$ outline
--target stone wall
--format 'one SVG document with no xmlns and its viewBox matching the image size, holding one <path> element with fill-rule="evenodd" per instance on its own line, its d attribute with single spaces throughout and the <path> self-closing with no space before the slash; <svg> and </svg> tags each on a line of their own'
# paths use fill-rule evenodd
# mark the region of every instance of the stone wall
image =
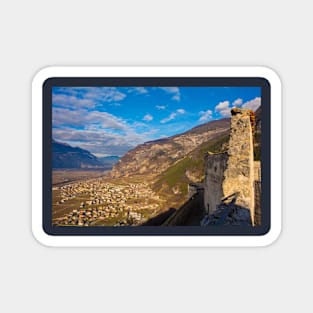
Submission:
<svg viewBox="0 0 313 313">
<path fill-rule="evenodd" d="M 261 162 L 259 161 L 254 161 L 254 180 L 257 181 L 261 181 Z"/>
<path fill-rule="evenodd" d="M 249 211 L 251 216 L 251 224 L 255 225 L 255 198 L 254 187 L 255 177 L 259 182 L 261 174 L 260 163 L 254 163 L 253 146 L 254 118 L 254 113 L 250 110 L 233 108 L 231 111 L 231 128 L 228 152 L 219 154 L 208 154 L 205 161 L 206 165 L 205 172 L 204 206 L 207 214 L 211 214 L 216 211 L 222 201 L 226 204 L 231 203 L 235 206 Z"/>
<path fill-rule="evenodd" d="M 257 226 L 261 225 L 261 162 L 259 161 L 254 161 L 254 183 L 255 203 L 255 207 L 254 220 L 254 224 Z"/>
<path fill-rule="evenodd" d="M 205 176 L 204 187 L 205 185 L 204 194 L 204 205 L 206 213 L 210 214 L 216 210 L 217 206 L 221 203 L 221 199 L 225 196 L 223 192 L 222 185 L 224 178 L 224 173 L 226 169 L 228 155 L 227 153 L 213 154 L 208 153 L 205 157 Z"/>
<path fill-rule="evenodd" d="M 204 189 L 204 185 L 201 183 L 192 183 L 188 184 L 188 198 L 190 198 L 196 194 L 199 190 L 203 190 Z"/>
<path fill-rule="evenodd" d="M 254 182 L 255 202 L 255 209 L 254 220 L 254 224 L 257 226 L 261 225 L 261 181 L 256 181 Z"/>
<path fill-rule="evenodd" d="M 222 187 L 225 196 L 237 193 L 237 194 L 234 204 L 250 210 L 252 222 L 254 226 L 254 166 L 253 143 L 253 135 L 251 123 L 251 116 L 253 112 L 251 110 L 247 110 L 234 108 L 231 111 L 232 116 L 231 121 L 231 128 L 228 155 L 227 168 L 224 173 L 224 179 Z"/>
</svg>

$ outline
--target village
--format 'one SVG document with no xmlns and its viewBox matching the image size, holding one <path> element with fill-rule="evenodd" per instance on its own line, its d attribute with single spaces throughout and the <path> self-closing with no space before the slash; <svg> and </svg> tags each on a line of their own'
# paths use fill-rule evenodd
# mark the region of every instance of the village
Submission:
<svg viewBox="0 0 313 313">
<path fill-rule="evenodd" d="M 53 211 L 56 212 L 59 210 L 68 212 L 59 216 L 54 213 L 53 222 L 54 225 L 65 226 L 116 226 L 139 225 L 159 211 L 161 198 L 153 192 L 146 183 L 118 183 L 120 184 L 109 183 L 101 179 L 92 179 L 53 187 L 54 198 Z"/>
</svg>

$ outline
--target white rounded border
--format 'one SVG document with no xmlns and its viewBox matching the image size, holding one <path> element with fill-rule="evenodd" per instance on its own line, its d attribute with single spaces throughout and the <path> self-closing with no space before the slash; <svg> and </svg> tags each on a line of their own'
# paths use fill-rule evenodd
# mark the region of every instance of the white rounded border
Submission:
<svg viewBox="0 0 313 313">
<path fill-rule="evenodd" d="M 266 67 L 180 67 L 154 67 L 139 66 L 135 67 L 48 67 L 41 70 L 33 77 L 32 88 L 32 229 L 34 237 L 41 243 L 47 246 L 63 247 L 81 247 L 85 246 L 96 247 L 232 247 L 236 246 L 247 247 L 265 246 L 271 244 L 278 238 L 281 231 L 282 190 L 281 183 L 281 166 L 282 136 L 281 132 L 282 126 L 281 82 L 278 76 L 273 70 Z M 267 234 L 260 236 L 53 236 L 45 233 L 42 226 L 42 96 L 42 86 L 45 80 L 54 77 L 259 77 L 267 79 L 271 86 L 271 228 Z"/>
</svg>

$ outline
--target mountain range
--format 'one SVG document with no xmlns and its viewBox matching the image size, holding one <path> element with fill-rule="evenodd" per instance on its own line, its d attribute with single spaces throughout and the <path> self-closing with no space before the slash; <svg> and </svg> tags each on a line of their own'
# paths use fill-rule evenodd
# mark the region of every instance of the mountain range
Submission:
<svg viewBox="0 0 313 313">
<path fill-rule="evenodd" d="M 93 169 L 100 168 L 111 169 L 113 165 L 120 158 L 116 156 L 113 156 L 98 158 L 90 152 L 79 147 L 73 147 L 65 143 L 58 142 L 52 139 L 52 168 L 57 169 Z"/>
<path fill-rule="evenodd" d="M 136 147 L 125 154 L 114 166 L 111 173 L 112 177 L 128 177 L 134 175 L 143 175 L 141 174 L 156 176 L 187 156 L 191 152 L 202 144 L 213 140 L 218 137 L 227 135 L 229 133 L 230 125 L 230 119 L 221 119 L 197 126 L 186 132 L 170 137 L 147 142 Z"/>
<path fill-rule="evenodd" d="M 119 156 L 106 156 L 104 157 L 98 157 L 98 159 L 102 164 L 107 165 L 112 165 L 112 166 L 116 163 L 117 163 L 120 158 Z"/>
<path fill-rule="evenodd" d="M 230 131 L 230 118 L 219 119 L 195 127 L 181 134 L 166 138 L 147 142 L 136 147 L 125 154 L 113 167 L 111 172 L 111 176 L 116 178 L 123 177 L 129 177 L 135 175 L 144 175 L 150 178 L 153 182 L 152 186 L 155 192 L 168 196 L 172 195 L 173 204 L 177 201 L 181 201 L 182 195 L 187 197 L 189 183 L 201 182 L 204 178 L 204 155 L 209 151 L 215 153 L 227 151 Z M 255 135 L 254 139 L 255 155 L 256 160 L 260 158 L 261 140 L 261 106 L 255 113 Z"/>
</svg>

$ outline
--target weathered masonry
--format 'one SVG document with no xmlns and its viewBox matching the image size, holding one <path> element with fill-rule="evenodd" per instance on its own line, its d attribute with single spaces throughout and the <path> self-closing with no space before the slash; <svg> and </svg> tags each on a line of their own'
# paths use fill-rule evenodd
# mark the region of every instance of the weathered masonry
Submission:
<svg viewBox="0 0 313 313">
<path fill-rule="evenodd" d="M 207 214 L 210 214 L 214 212 L 219 204 L 221 203 L 221 199 L 225 197 L 222 186 L 224 178 L 224 173 L 226 169 L 227 165 L 228 153 L 222 153 L 214 154 L 208 153 L 205 157 L 205 171 L 204 194 L 204 203 L 205 209 Z"/>
<path fill-rule="evenodd" d="M 260 191 L 258 191 L 255 199 L 255 187 L 260 187 L 260 179 L 260 162 L 254 162 L 253 144 L 254 126 L 254 112 L 250 110 L 234 108 L 231 111 L 231 125 L 229 147 L 226 153 L 213 154 L 209 153 L 206 156 L 206 161 L 204 189 L 204 204 L 207 215 L 214 214 L 221 204 L 230 203 L 237 208 L 245 210 L 249 210 L 252 225 L 260 224 L 261 220 L 260 213 Z M 254 202 L 257 198 L 257 203 Z"/>
</svg>

